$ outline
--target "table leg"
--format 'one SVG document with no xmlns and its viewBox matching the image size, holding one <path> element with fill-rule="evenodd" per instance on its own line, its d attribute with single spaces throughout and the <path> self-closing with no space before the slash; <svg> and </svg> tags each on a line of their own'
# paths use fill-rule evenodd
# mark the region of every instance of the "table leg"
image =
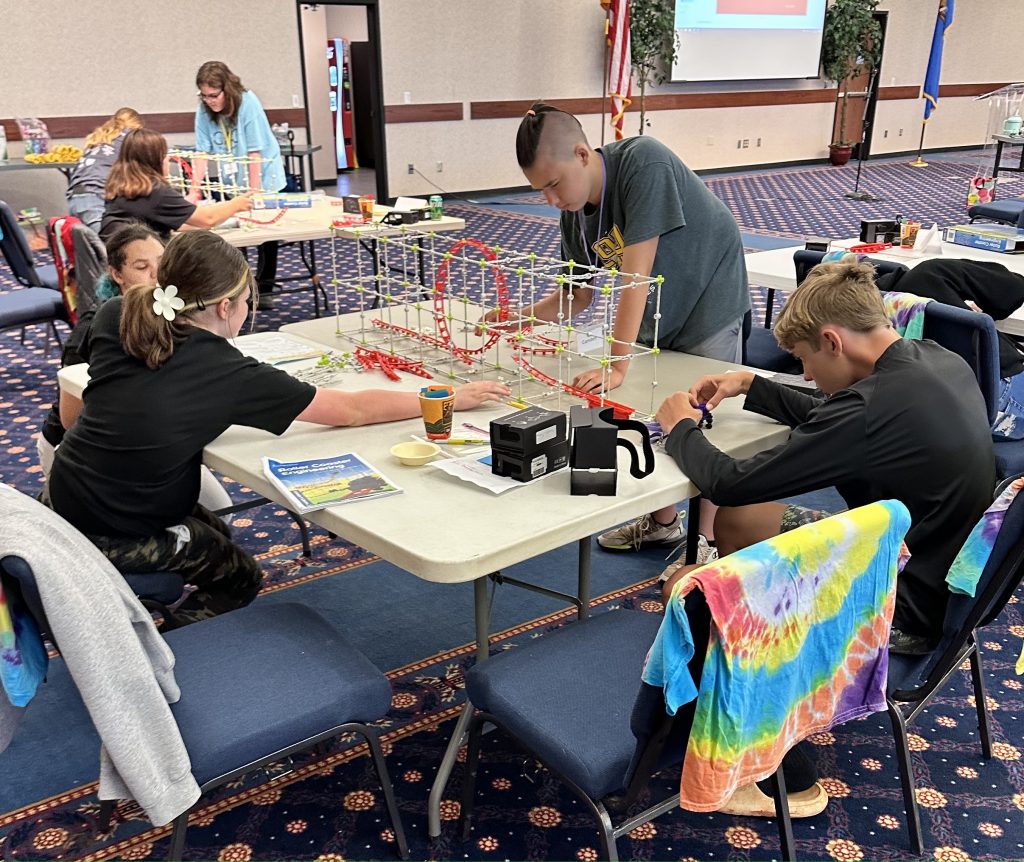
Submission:
<svg viewBox="0 0 1024 862">
<path fill-rule="evenodd" d="M 468 699 L 460 715 L 440 764 L 428 798 L 428 836 L 432 838 L 439 837 L 441 833 L 440 818 L 440 802 L 454 766 L 462 740 L 471 719 L 474 708 Z M 487 660 L 489 652 L 489 605 L 487 595 L 488 577 L 474 579 L 474 597 L 476 644 L 476 658 L 478 662 Z"/>
<path fill-rule="evenodd" d="M 587 619 L 589 615 L 591 558 L 592 547 L 590 536 L 579 540 L 578 563 L 578 596 L 580 603 L 578 610 L 578 619 Z"/>
<path fill-rule="evenodd" d="M 689 499 L 687 515 L 687 531 L 685 557 L 685 564 L 695 564 L 697 557 L 697 551 L 700 526 L 700 503 L 703 498 L 699 495 Z"/>
<path fill-rule="evenodd" d="M 764 326 L 766 329 L 770 329 L 772 322 L 775 293 L 775 288 L 767 288 L 766 313 L 765 311 Z"/>
<path fill-rule="evenodd" d="M 997 139 L 993 171 L 993 180 L 992 199 L 994 202 L 998 189 L 998 178 L 1001 161 L 1001 156 L 1003 145 L 1003 141 Z M 1022 159 L 1024 159 L 1024 149 L 1022 149 Z"/>
</svg>

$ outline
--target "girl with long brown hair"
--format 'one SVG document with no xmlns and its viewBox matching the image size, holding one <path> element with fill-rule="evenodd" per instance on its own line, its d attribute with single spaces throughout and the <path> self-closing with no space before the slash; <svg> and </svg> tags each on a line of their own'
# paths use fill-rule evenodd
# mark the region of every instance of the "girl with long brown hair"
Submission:
<svg viewBox="0 0 1024 862">
<path fill-rule="evenodd" d="M 199 153 L 234 156 L 248 161 L 247 169 L 231 160 L 219 161 L 220 183 L 228 187 L 235 185 L 268 193 L 280 192 L 286 185 L 284 167 L 279 146 L 261 103 L 255 93 L 245 88 L 240 79 L 222 61 L 208 61 L 199 68 L 196 77 L 198 103 L 195 119 L 196 148 Z M 269 308 L 277 270 L 278 242 L 267 242 L 258 247 L 257 279 L 263 308 Z M 192 164 L 193 174 L 191 200 L 197 201 L 207 169 L 206 161 L 198 155 Z"/>
<path fill-rule="evenodd" d="M 143 127 L 142 117 L 131 107 L 122 107 L 111 117 L 91 132 L 84 141 L 84 150 L 81 160 L 71 171 L 67 192 L 69 214 L 78 218 L 93 231 L 99 231 L 104 209 L 104 187 L 109 173 L 119 154 L 124 137 L 130 130 Z"/>
<path fill-rule="evenodd" d="M 376 390 L 351 392 L 316 388 L 241 353 L 231 342 L 249 315 L 256 287 L 243 254 L 210 231 L 178 233 L 168 244 L 157 269 L 157 283 L 138 285 L 104 304 L 95 316 L 90 337 L 90 383 L 84 395 L 84 409 L 58 448 L 43 500 L 93 541 L 121 572 L 175 571 L 198 588 L 177 611 L 185 619 L 199 619 L 248 604 L 258 593 L 263 576 L 254 558 L 233 543 L 228 528 L 197 502 L 203 448 L 234 424 L 281 434 L 297 419 L 327 425 L 360 425 L 414 417 L 420 413 L 417 393 Z M 468 409 L 510 395 L 506 385 L 478 381 L 457 389 L 456 409 Z"/>
<path fill-rule="evenodd" d="M 170 232 L 184 226 L 208 228 L 219 224 L 237 213 L 251 209 L 251 197 L 244 196 L 198 208 L 168 184 L 166 176 L 167 144 L 163 135 L 150 129 L 138 128 L 126 134 L 117 160 L 111 169 L 105 188 L 105 207 L 99 235 L 105 242 L 125 224 L 140 220 L 167 240 Z"/>
</svg>

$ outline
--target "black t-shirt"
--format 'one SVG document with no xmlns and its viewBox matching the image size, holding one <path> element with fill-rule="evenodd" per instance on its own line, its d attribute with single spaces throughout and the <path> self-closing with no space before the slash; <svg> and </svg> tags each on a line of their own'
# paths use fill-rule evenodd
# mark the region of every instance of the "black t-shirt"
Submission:
<svg viewBox="0 0 1024 862">
<path fill-rule="evenodd" d="M 84 411 L 58 447 L 48 486 L 53 509 L 85 534 L 113 537 L 142 537 L 154 535 L 180 522 L 192 512 L 198 500 L 202 449 L 233 424 L 255 427 L 280 435 L 309 404 L 317 390 L 279 370 L 243 355 L 227 339 L 197 327 L 176 347 L 170 359 L 155 371 L 123 351 L 118 334 L 122 300 L 116 297 L 103 305 L 95 316 L 89 338 L 90 382 L 84 393 Z"/>
<path fill-rule="evenodd" d="M 197 206 L 188 201 L 181 193 L 164 183 L 157 183 L 149 195 L 129 199 L 121 196 L 106 201 L 99 235 L 105 244 L 122 225 L 134 221 L 141 221 L 153 229 L 166 241 L 169 237 L 170 232 L 179 228 L 191 217 Z"/>
<path fill-rule="evenodd" d="M 667 450 L 706 497 L 718 505 L 735 506 L 763 502 L 835 486 L 850 508 L 895 498 L 907 505 L 913 523 L 905 539 L 912 557 L 899 577 L 893 626 L 906 632 L 934 637 L 941 629 L 949 592 L 944 577 L 973 526 L 991 502 L 995 483 L 994 458 L 986 407 L 973 372 L 962 358 L 932 342 L 900 339 L 885 351 L 868 377 L 824 400 L 756 377 L 746 397 L 745 409 L 777 420 L 794 428 L 787 442 L 746 459 L 734 459 L 716 449 L 690 419 L 676 424 L 666 442 Z"/>
<path fill-rule="evenodd" d="M 63 345 L 61 357 L 61 368 L 88 362 L 88 337 L 96 310 L 92 309 L 80 315 L 68 338 Z M 58 392 L 58 396 L 45 419 L 40 433 L 54 447 L 59 446 L 65 434 L 65 430 L 60 420 L 60 397 Z"/>
</svg>

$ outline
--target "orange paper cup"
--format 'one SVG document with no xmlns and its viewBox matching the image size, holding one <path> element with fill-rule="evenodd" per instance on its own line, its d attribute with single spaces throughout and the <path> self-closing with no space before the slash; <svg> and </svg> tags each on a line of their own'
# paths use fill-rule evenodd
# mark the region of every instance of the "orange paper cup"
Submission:
<svg viewBox="0 0 1024 862">
<path fill-rule="evenodd" d="M 447 440 L 451 435 L 453 420 L 455 396 L 453 390 L 449 387 L 432 386 L 420 392 L 419 399 L 427 438 L 433 440 Z"/>
</svg>

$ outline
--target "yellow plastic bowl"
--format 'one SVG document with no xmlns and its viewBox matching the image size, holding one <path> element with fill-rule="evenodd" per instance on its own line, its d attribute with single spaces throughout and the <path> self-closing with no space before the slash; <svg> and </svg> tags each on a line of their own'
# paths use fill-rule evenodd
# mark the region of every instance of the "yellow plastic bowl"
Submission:
<svg viewBox="0 0 1024 862">
<path fill-rule="evenodd" d="M 390 450 L 390 454 L 403 464 L 409 466 L 420 466 L 427 463 L 440 453 L 440 447 L 434 443 L 412 441 L 396 444 Z"/>
</svg>

